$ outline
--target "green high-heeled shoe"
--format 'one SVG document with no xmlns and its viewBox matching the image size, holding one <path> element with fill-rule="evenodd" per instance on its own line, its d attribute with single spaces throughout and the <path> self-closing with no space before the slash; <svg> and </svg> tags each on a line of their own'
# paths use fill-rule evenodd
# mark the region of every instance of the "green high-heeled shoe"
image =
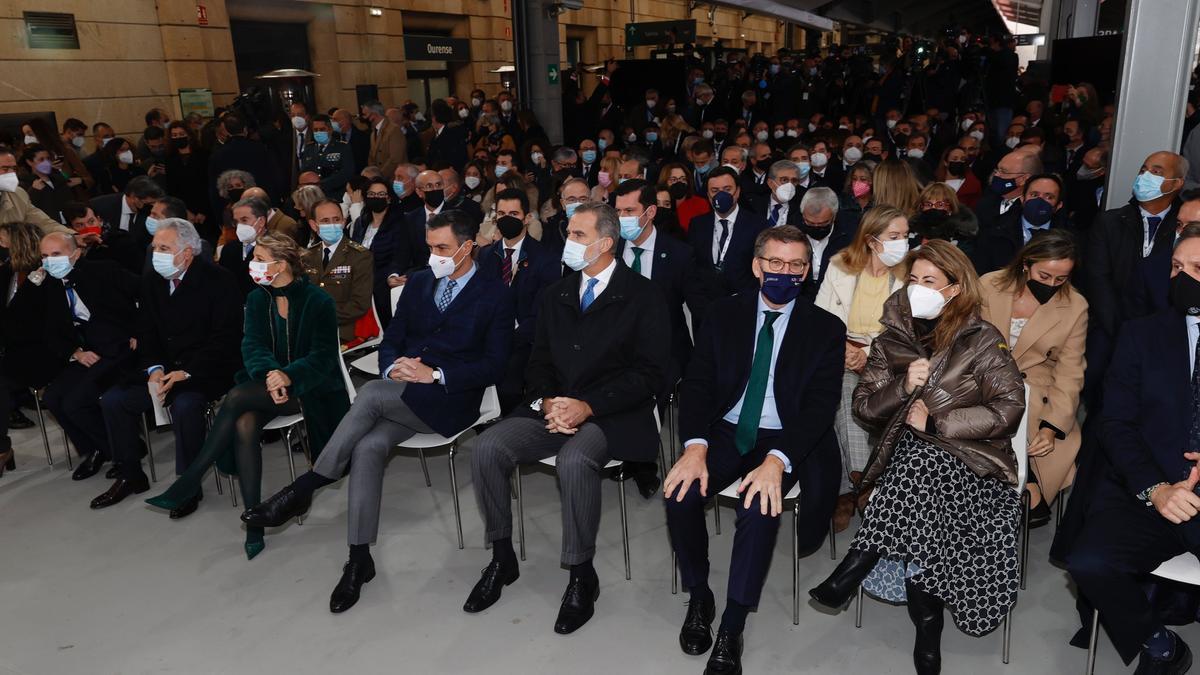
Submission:
<svg viewBox="0 0 1200 675">
<path fill-rule="evenodd" d="M 146 503 L 163 509 L 168 511 L 178 509 L 196 496 L 199 491 L 199 487 L 186 486 L 177 481 L 163 493 L 157 496 L 146 499 Z"/>
<path fill-rule="evenodd" d="M 265 549 L 265 543 L 264 534 L 262 528 L 247 528 L 247 532 L 244 547 L 248 560 L 252 560 Z"/>
</svg>

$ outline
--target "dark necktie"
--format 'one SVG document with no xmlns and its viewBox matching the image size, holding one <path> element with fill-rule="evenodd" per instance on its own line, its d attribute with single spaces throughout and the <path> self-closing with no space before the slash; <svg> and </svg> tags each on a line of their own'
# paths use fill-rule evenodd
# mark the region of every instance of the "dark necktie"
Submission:
<svg viewBox="0 0 1200 675">
<path fill-rule="evenodd" d="M 1162 217 L 1154 216 L 1148 216 L 1146 220 L 1148 227 L 1148 233 L 1147 244 L 1145 247 L 1144 255 L 1148 256 L 1153 247 L 1157 231 L 1163 219 Z"/>
<path fill-rule="evenodd" d="M 640 247 L 632 247 L 633 257 L 633 262 L 631 267 L 632 271 L 638 274 L 642 274 L 641 256 L 644 251 L 644 249 Z"/>
<path fill-rule="evenodd" d="M 769 219 L 771 227 L 772 226 L 778 225 L 779 215 L 783 204 L 777 204 L 773 207 L 771 215 Z"/>
<path fill-rule="evenodd" d="M 330 260 L 331 256 L 331 252 L 330 248 L 326 247 L 323 251 L 323 270 L 329 267 Z"/>
<path fill-rule="evenodd" d="M 764 404 L 767 384 L 769 378 L 774 339 L 773 323 L 782 313 L 773 311 L 765 311 L 763 325 L 759 332 L 749 377 L 735 433 L 735 447 L 741 455 L 746 455 L 754 446 L 757 436 Z"/>
<path fill-rule="evenodd" d="M 1189 440 L 1189 449 L 1193 452 L 1200 450 L 1200 338 L 1196 342 L 1195 363 L 1191 379 L 1191 390 L 1193 401 Z M 1190 339 L 1191 326 L 1187 326 Z"/>
<path fill-rule="evenodd" d="M 177 289 L 179 285 L 180 281 L 177 279 L 172 279 L 168 282 L 170 286 L 169 295 L 173 295 L 173 294 Z"/>
<path fill-rule="evenodd" d="M 722 230 L 719 238 L 717 254 L 715 262 L 718 267 L 722 265 L 725 251 L 725 247 L 729 234 L 729 223 L 728 219 L 723 218 L 719 220 Z"/>
<path fill-rule="evenodd" d="M 78 325 L 81 321 L 78 316 L 77 307 L 77 297 L 76 293 L 71 285 L 66 285 L 65 290 L 69 304 L 69 308 L 71 312 L 74 322 Z"/>
<path fill-rule="evenodd" d="M 504 258 L 501 269 L 502 279 L 505 285 L 511 285 L 513 277 L 512 260 L 514 249 L 506 247 L 504 251 Z"/>
</svg>

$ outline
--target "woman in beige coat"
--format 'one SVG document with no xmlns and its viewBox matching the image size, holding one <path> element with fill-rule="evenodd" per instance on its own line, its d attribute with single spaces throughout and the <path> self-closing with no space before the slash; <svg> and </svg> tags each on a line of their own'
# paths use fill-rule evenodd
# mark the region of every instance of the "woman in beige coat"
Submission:
<svg viewBox="0 0 1200 675">
<path fill-rule="evenodd" d="M 1051 230 L 1032 239 L 1008 267 L 982 277 L 983 299 L 981 315 L 1009 338 L 1009 346 L 1030 390 L 1029 398 L 1028 451 L 1032 472 L 1028 488 L 1031 493 L 1030 527 L 1039 527 L 1050 520 L 1049 505 L 1073 480 L 1075 459 L 1080 447 L 1081 435 L 1075 419 L 1084 378 L 1088 304 L 1079 292 L 1071 287 L 1069 277 L 1077 263 L 1077 247 L 1072 235 L 1061 230 Z"/>
<path fill-rule="evenodd" d="M 873 449 L 867 431 L 852 417 L 852 396 L 867 359 L 872 342 L 883 330 L 880 320 L 885 300 L 904 285 L 906 273 L 900 264 L 906 253 L 909 229 L 908 221 L 901 211 L 893 207 L 880 206 L 867 211 L 851 244 L 832 258 L 815 300 L 816 305 L 837 317 L 847 326 L 846 356 L 841 399 L 834 425 L 843 459 L 843 485 L 834 516 L 834 530 L 841 531 L 847 527 L 856 505 L 852 487 L 863 470 Z M 861 498 L 865 506 L 865 493 Z"/>
</svg>

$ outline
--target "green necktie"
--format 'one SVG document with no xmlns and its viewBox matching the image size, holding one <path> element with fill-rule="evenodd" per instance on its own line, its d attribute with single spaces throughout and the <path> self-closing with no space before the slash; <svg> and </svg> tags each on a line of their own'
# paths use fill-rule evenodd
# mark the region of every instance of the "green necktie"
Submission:
<svg viewBox="0 0 1200 675">
<path fill-rule="evenodd" d="M 762 327 L 759 331 L 750 373 L 735 434 L 735 447 L 741 455 L 745 455 L 753 448 L 756 441 L 770 372 L 774 338 L 772 325 L 782 312 L 764 311 L 765 319 Z"/>
<path fill-rule="evenodd" d="M 644 248 L 635 247 L 631 247 L 634 255 L 634 260 L 631 267 L 632 271 L 640 275 L 642 271 L 641 264 L 641 255 L 644 251 Z"/>
</svg>

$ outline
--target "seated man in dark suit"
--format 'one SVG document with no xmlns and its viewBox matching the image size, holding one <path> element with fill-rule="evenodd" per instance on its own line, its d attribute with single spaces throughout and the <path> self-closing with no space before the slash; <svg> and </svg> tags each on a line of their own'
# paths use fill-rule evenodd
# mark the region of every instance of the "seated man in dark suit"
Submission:
<svg viewBox="0 0 1200 675">
<path fill-rule="evenodd" d="M 169 406 L 175 440 L 176 474 L 182 474 L 198 455 L 206 434 L 205 405 L 225 394 L 234 385 L 234 375 L 241 365 L 242 303 L 231 300 L 239 295 L 232 273 L 196 255 L 203 239 L 189 222 L 171 218 L 160 224 L 153 238 L 155 274 L 143 276 L 138 310 L 137 355 L 140 367 L 127 382 L 109 388 L 100 401 L 119 474 L 110 489 L 91 501 L 91 508 L 98 509 L 116 504 L 129 495 L 146 491 L 150 486 L 139 461 L 146 450 L 140 437 L 140 416 L 153 409 L 147 382 L 156 383 L 165 405 Z M 180 519 L 195 511 L 201 497 L 199 493 L 180 508 L 171 511 L 171 519 Z"/>
<path fill-rule="evenodd" d="M 1172 307 L 1123 323 L 1106 379 L 1099 437 L 1111 465 L 1092 493 L 1087 516 L 1068 557 L 1068 569 L 1080 592 L 1081 598 L 1097 609 L 1113 643 L 1126 665 L 1139 656 L 1138 673 L 1185 673 L 1192 661 L 1190 649 L 1165 623 L 1147 598 L 1142 582 L 1159 564 L 1184 553 L 1200 556 L 1200 497 L 1195 492 L 1200 479 L 1200 399 L 1200 365 L 1197 361 L 1197 338 L 1200 333 L 1200 226 L 1188 225 L 1173 250 L 1170 284 Z M 1080 633 L 1072 644 L 1083 646 Z M 1084 626 L 1090 626 L 1090 617 L 1084 617 Z"/>
<path fill-rule="evenodd" d="M 653 410 L 669 359 L 670 330 L 663 295 L 653 283 L 616 262 L 615 251 L 621 228 L 615 211 L 606 204 L 588 203 L 579 206 L 570 220 L 563 260 L 575 272 L 546 289 L 539 310 L 535 339 L 526 375 L 527 402 L 476 439 L 472 455 L 472 479 L 485 523 L 486 538 L 493 546 L 493 558 L 463 606 L 468 613 L 480 612 L 498 601 L 503 586 L 513 583 L 520 574 L 512 545 L 511 476 L 518 466 L 556 456 L 563 525 L 561 563 L 570 568 L 570 580 L 553 630 L 561 635 L 574 632 L 592 617 L 600 583 L 592 562 L 600 516 L 601 470 L 610 459 L 653 461 L 659 441 Z"/>
<path fill-rule="evenodd" d="M 1062 180 L 1056 174 L 1041 174 L 1030 177 L 1023 186 L 1020 207 L 1012 209 L 988 230 L 981 230 L 977 238 L 972 262 L 980 275 L 998 270 L 1010 264 L 1019 251 L 1036 233 L 1069 226 L 1065 212 L 1061 211 L 1063 188 Z"/>
<path fill-rule="evenodd" d="M 236 241 L 227 241 L 221 250 L 218 261 L 219 265 L 230 272 L 236 284 L 238 298 L 243 301 L 248 294 L 256 285 L 250 277 L 248 271 L 249 262 L 253 257 L 253 251 L 255 243 L 259 237 L 267 233 L 267 223 L 270 206 L 268 202 L 254 197 L 244 198 L 233 205 L 232 214 L 236 230 Z"/>
<path fill-rule="evenodd" d="M 727 294 L 755 289 L 758 285 L 751 269 L 754 242 L 759 232 L 768 226 L 762 217 L 738 206 L 739 190 L 738 177 L 735 171 L 726 167 L 720 167 L 710 171 L 705 180 L 706 194 L 713 207 L 714 212 L 694 217 L 689 225 L 688 238 L 694 249 L 701 269 L 711 272 L 719 278 L 722 291 Z"/>
<path fill-rule="evenodd" d="M 90 205 L 94 212 L 104 223 L 104 235 L 106 239 L 110 231 L 121 230 L 132 235 L 139 248 L 144 249 L 149 246 L 152 234 L 147 231 L 146 220 L 150 213 L 150 208 L 154 202 L 166 196 L 165 192 L 153 179 L 146 176 L 137 176 L 130 180 L 123 193 L 119 193 L 99 196 L 91 199 Z"/>
<path fill-rule="evenodd" d="M 857 221 L 849 218 L 838 218 L 839 208 L 839 199 L 835 191 L 827 187 L 817 187 L 807 191 L 799 202 L 796 210 L 800 215 L 797 227 L 804 233 L 812 254 L 812 264 L 802 292 L 803 297 L 814 299 L 828 270 L 830 259 L 853 241 L 857 228 Z"/>
<path fill-rule="evenodd" d="M 743 201 L 751 211 L 766 219 L 768 226 L 787 225 L 799 226 L 802 222 L 799 209 L 792 206 L 800 203 L 796 184 L 799 180 L 799 169 L 795 163 L 788 160 L 781 160 L 772 163 L 765 173 L 765 189 L 748 196 L 743 192 Z"/>
<path fill-rule="evenodd" d="M 152 238 L 157 229 L 158 224 L 170 218 L 188 220 L 189 214 L 186 204 L 179 198 L 168 196 L 164 196 L 151 204 L 149 213 L 145 222 L 146 233 Z M 143 249 L 143 264 L 141 270 L 142 275 L 153 273 L 152 262 L 152 243 L 146 243 Z M 203 238 L 200 251 L 197 256 L 211 262 L 215 260 L 214 244 Z"/>
<path fill-rule="evenodd" d="M 805 236 L 796 228 L 785 226 L 763 231 L 756 240 L 753 270 L 761 285 L 761 292 L 717 300 L 708 311 L 722 320 L 704 322 L 680 395 L 680 434 L 686 441 L 683 455 L 667 475 L 664 488 L 668 526 L 685 588 L 692 594 L 679 639 L 685 654 L 703 654 L 713 645 L 711 624 L 715 616 L 715 599 L 708 583 L 709 561 L 704 509 L 706 499 L 740 478 L 737 525 L 730 568 L 728 599 L 706 673 L 741 673 L 742 634 L 747 613 L 757 604 L 774 549 L 783 497 L 799 481 L 801 500 L 801 551 L 812 550 L 825 536 L 840 484 L 841 459 L 832 424 L 840 392 L 845 353 L 845 328 L 841 321 L 799 296 L 811 253 Z"/>
<path fill-rule="evenodd" d="M 422 269 L 428 265 L 428 249 L 423 245 L 425 229 L 434 217 L 447 209 L 443 179 L 437 171 L 427 170 L 419 173 L 415 179 L 416 194 L 420 200 L 419 205 L 406 213 L 407 235 L 409 239 L 412 256 L 410 271 Z"/>
<path fill-rule="evenodd" d="M 517 324 L 513 332 L 512 347 L 507 360 L 506 373 L 498 388 L 501 411 L 507 415 L 524 397 L 525 371 L 532 347 L 539 303 L 543 290 L 561 278 L 561 265 L 558 251 L 548 250 L 541 242 L 526 234 L 530 216 L 528 196 L 524 190 L 510 188 L 500 191 L 496 196 L 496 225 L 503 239 L 481 248 L 477 263 L 481 274 L 498 279 L 513 291 Z"/>
<path fill-rule="evenodd" d="M 131 340 L 134 334 L 139 278 L 110 261 L 91 261 L 83 257 L 72 236 L 62 233 L 52 233 L 43 237 L 40 248 L 44 267 L 50 275 L 62 281 L 63 292 L 56 301 L 66 304 L 71 310 L 75 331 L 75 348 L 70 362 L 47 387 L 43 397 L 47 407 L 54 415 L 83 459 L 73 473 L 73 480 L 83 480 L 94 475 L 113 457 L 99 402 L 101 393 L 125 376 L 133 360 Z"/>
<path fill-rule="evenodd" d="M 461 432 L 477 420 L 484 391 L 502 378 L 514 321 L 511 292 L 497 279 L 480 274 L 474 260 L 474 239 L 479 228 L 462 212 L 447 212 L 431 220 L 426 237 L 432 266 L 410 276 L 378 353 L 381 377 L 363 386 L 350 410 L 337 427 L 312 470 L 275 495 L 243 514 L 242 519 L 253 527 L 276 527 L 308 509 L 315 491 L 340 479 L 349 471 L 348 543 L 351 550 L 341 578 L 330 597 L 330 611 L 340 614 L 358 602 L 361 587 L 375 576 L 375 565 L 368 548 L 377 538 L 384 469 L 390 449 L 419 433 L 450 436 Z"/>
</svg>

